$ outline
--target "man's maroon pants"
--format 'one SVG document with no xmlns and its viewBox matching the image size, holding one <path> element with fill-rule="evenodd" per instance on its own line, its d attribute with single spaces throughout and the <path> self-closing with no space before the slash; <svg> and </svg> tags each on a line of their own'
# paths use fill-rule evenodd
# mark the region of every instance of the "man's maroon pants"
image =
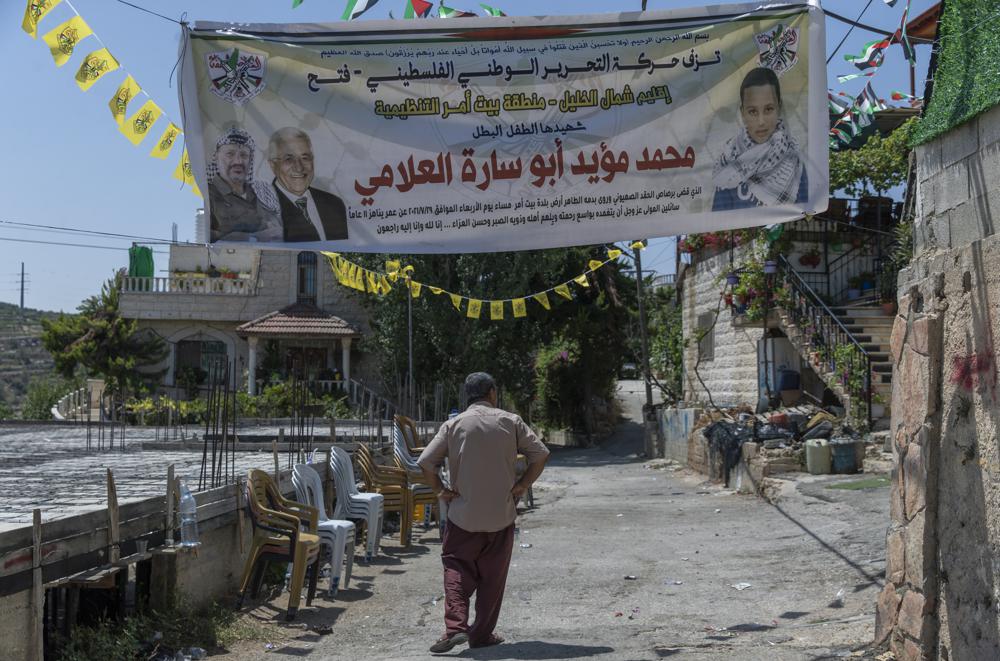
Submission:
<svg viewBox="0 0 1000 661">
<path fill-rule="evenodd" d="M 486 642 L 494 630 L 500 613 L 511 556 L 514 537 L 514 524 L 495 532 L 468 532 L 448 520 L 445 530 L 442 553 L 442 561 L 444 569 L 445 611 L 446 634 L 450 636 L 463 631 L 468 631 L 470 645 L 476 645 Z M 468 626 L 470 596 L 476 592 L 476 609 L 475 620 L 472 627 Z"/>
</svg>

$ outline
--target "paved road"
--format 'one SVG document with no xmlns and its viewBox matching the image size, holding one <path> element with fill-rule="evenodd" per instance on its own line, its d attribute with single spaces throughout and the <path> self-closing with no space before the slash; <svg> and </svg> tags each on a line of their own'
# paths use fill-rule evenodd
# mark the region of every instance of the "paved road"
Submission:
<svg viewBox="0 0 1000 661">
<path fill-rule="evenodd" d="M 700 476 L 650 468 L 635 454 L 642 448 L 639 425 L 627 421 L 602 448 L 556 452 L 536 489 L 536 509 L 522 514 L 503 612 L 497 629 L 509 642 L 491 649 L 458 648 L 449 655 L 473 659 L 762 659 L 775 660 L 841 658 L 874 638 L 874 605 L 884 569 L 884 530 L 888 517 L 888 489 L 836 490 L 828 486 L 857 478 L 800 476 L 801 481 L 787 483 L 776 505 L 704 484 Z M 305 657 L 313 659 L 427 659 L 427 648 L 443 631 L 439 537 L 432 531 L 418 535 L 412 548 L 403 550 L 387 539 L 385 555 L 369 567 L 357 567 L 353 585 L 332 602 L 319 600 L 299 613 L 301 623 L 333 626 L 333 634 L 318 636 L 312 631 L 284 628 L 287 639 L 265 655 L 263 642 L 248 643 L 233 650 L 229 658 L 250 659 Z M 251 611 L 253 616 L 278 623 L 284 598 Z M 834 600 L 844 588 L 843 604 Z M 730 586 L 749 583 L 742 591 Z"/>
</svg>

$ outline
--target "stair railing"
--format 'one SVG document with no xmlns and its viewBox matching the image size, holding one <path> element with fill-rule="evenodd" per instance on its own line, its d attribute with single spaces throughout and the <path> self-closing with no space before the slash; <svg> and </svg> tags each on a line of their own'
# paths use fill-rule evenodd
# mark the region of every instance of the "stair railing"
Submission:
<svg viewBox="0 0 1000 661">
<path fill-rule="evenodd" d="M 779 255 L 778 260 L 779 277 L 789 289 L 789 303 L 783 306 L 791 316 L 794 323 L 801 330 L 810 350 L 817 352 L 820 360 L 838 380 L 851 401 L 852 415 L 866 420 L 869 428 L 872 424 L 872 388 L 871 357 L 862 345 L 815 292 L 791 266 L 784 255 Z M 855 406 L 863 405 L 863 417 L 855 415 Z"/>
</svg>

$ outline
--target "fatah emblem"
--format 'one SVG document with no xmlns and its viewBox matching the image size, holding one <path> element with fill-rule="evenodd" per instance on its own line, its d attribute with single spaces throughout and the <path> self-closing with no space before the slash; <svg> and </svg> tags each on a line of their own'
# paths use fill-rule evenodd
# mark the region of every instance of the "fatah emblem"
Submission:
<svg viewBox="0 0 1000 661">
<path fill-rule="evenodd" d="M 124 86 L 118 93 L 115 98 L 115 115 L 125 116 L 124 115 L 127 109 L 127 106 L 132 97 L 131 90 Z"/>
<path fill-rule="evenodd" d="M 57 41 L 58 48 L 64 55 L 72 55 L 74 49 L 79 39 L 77 27 L 67 27 L 58 34 Z"/>
<path fill-rule="evenodd" d="M 779 24 L 772 29 L 755 35 L 755 39 L 759 52 L 759 61 L 761 66 L 771 69 L 780 76 L 789 70 L 798 62 L 799 32 L 798 28 L 790 28 Z"/>
<path fill-rule="evenodd" d="M 261 92 L 265 86 L 264 80 L 266 60 L 266 55 L 240 52 L 237 47 L 227 51 L 223 51 L 207 54 L 206 60 L 212 92 L 221 98 L 238 105 L 245 103 Z"/>
<path fill-rule="evenodd" d="M 107 70 L 108 64 L 106 59 L 99 57 L 89 57 L 84 62 L 81 71 L 85 79 L 90 80 L 96 80 Z"/>
<path fill-rule="evenodd" d="M 158 148 L 162 151 L 168 151 L 172 146 L 175 140 L 178 132 L 172 129 L 166 133 L 164 137 L 161 141 Z"/>
<path fill-rule="evenodd" d="M 37 24 L 41 17 L 49 8 L 50 0 L 32 0 L 29 4 L 28 12 L 33 21 Z"/>
<path fill-rule="evenodd" d="M 142 134 L 146 133 L 152 124 L 153 111 L 149 110 L 141 112 L 133 121 L 133 129 L 136 134 Z"/>
</svg>

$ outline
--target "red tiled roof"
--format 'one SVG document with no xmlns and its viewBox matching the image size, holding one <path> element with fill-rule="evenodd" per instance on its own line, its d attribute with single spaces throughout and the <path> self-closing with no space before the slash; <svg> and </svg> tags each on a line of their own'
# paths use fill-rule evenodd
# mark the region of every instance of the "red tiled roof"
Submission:
<svg viewBox="0 0 1000 661">
<path fill-rule="evenodd" d="M 280 310 L 269 313 L 239 326 L 236 330 L 239 335 L 244 336 L 295 337 L 360 337 L 360 331 L 343 319 L 327 313 L 312 304 L 302 303 L 295 303 Z"/>
<path fill-rule="evenodd" d="M 912 43 L 932 43 L 935 38 L 937 25 L 940 18 L 941 6 L 940 2 L 929 8 L 918 16 L 908 22 L 906 28 L 908 36 Z"/>
</svg>

